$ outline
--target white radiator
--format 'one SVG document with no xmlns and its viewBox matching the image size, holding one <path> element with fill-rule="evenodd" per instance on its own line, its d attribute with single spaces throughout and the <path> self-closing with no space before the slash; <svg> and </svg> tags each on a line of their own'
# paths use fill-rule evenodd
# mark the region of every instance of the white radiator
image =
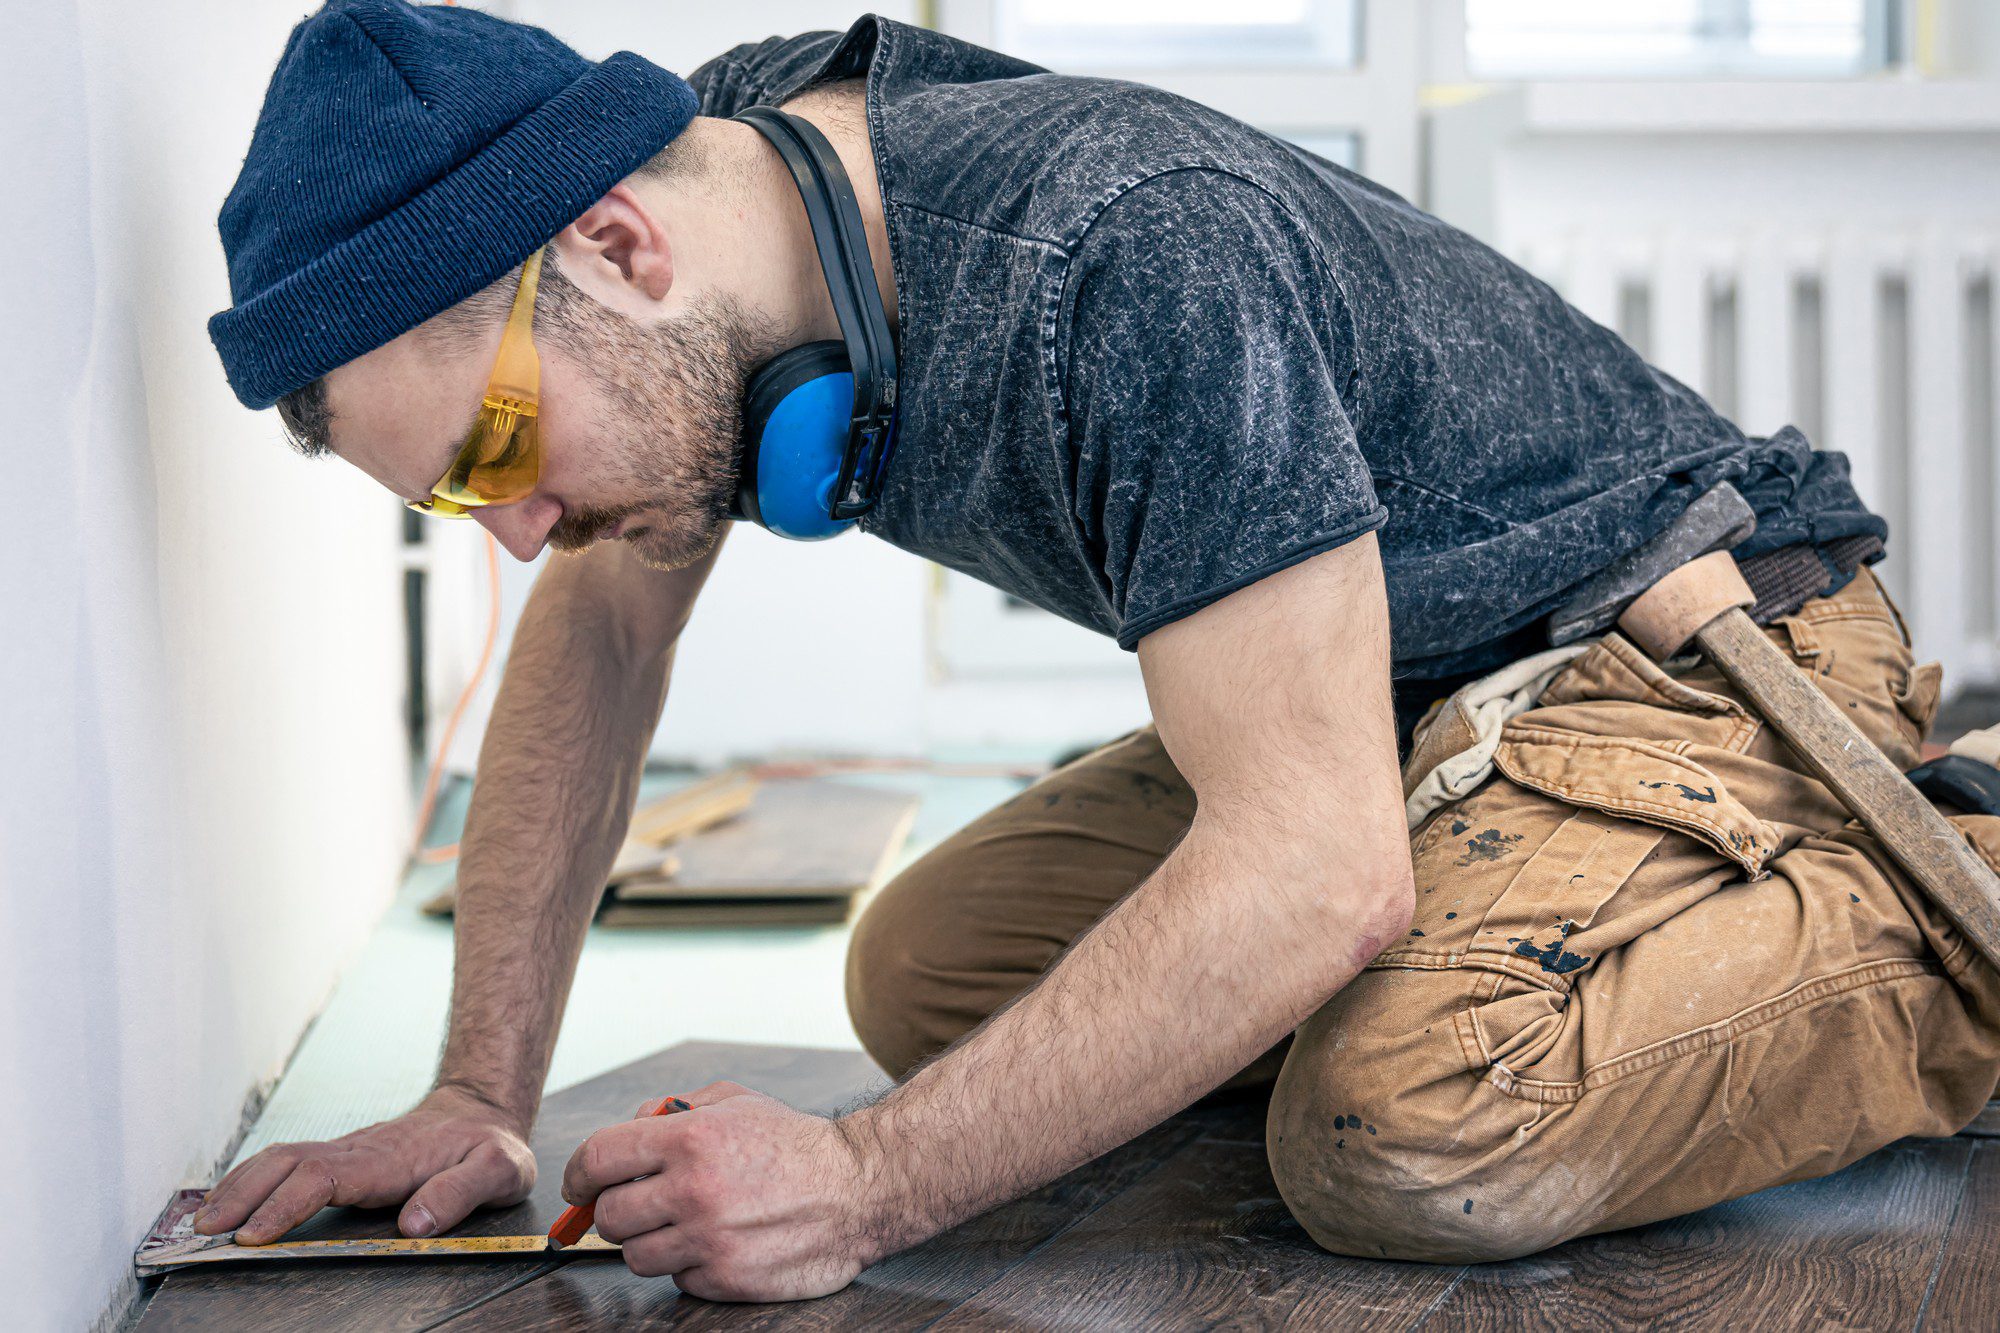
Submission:
<svg viewBox="0 0 2000 1333">
<path fill-rule="evenodd" d="M 1833 230 L 1814 235 L 1663 230 L 1657 235 L 1578 233 L 1515 245 L 1515 258 L 1755 435 L 1794 423 L 1818 446 L 1847 454 L 1860 495 L 1890 523 L 1889 556 L 1878 569 L 1911 623 L 1919 654 L 1944 661 L 1947 691 L 2000 681 L 2000 471 L 1994 459 L 2000 434 L 2000 339 L 1995 338 L 1994 292 L 2000 225 L 1921 228 L 1900 234 Z"/>
</svg>

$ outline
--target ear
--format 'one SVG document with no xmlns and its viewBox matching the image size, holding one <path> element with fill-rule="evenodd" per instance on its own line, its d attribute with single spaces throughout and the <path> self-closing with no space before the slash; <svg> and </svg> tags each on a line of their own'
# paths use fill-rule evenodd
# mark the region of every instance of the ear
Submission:
<svg viewBox="0 0 2000 1333">
<path fill-rule="evenodd" d="M 669 293 L 674 281 L 673 255 L 663 223 L 625 183 L 615 186 L 555 239 L 565 276 L 600 303 L 642 318 Z"/>
</svg>

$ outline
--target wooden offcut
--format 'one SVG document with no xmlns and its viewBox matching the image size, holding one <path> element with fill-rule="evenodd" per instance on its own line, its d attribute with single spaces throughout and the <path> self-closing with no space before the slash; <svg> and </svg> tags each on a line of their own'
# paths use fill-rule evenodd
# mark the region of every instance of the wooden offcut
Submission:
<svg viewBox="0 0 2000 1333">
<path fill-rule="evenodd" d="M 597 919 L 605 926 L 826 925 L 845 920 L 856 897 L 885 876 L 905 842 L 918 802 L 912 795 L 872 786 L 822 779 L 780 779 L 761 783 L 749 808 L 736 818 L 676 843 L 679 865 L 670 875 L 626 877 L 612 884 Z"/>
<path fill-rule="evenodd" d="M 597 922 L 612 927 L 683 926 L 821 925 L 845 920 L 857 895 L 881 881 L 902 849 L 919 803 L 914 795 L 873 785 L 820 778 L 785 778 L 751 783 L 701 784 L 708 792 L 664 811 L 653 802 L 645 824 L 648 837 L 671 831 L 670 851 L 631 835 L 613 866 Z M 433 914 L 448 914 L 455 901 L 455 886 L 441 892 L 424 905 Z"/>
<path fill-rule="evenodd" d="M 621 900 L 638 900 L 692 896 L 725 897 L 835 896 L 849 894 L 878 878 L 908 832 L 918 801 L 906 792 L 825 779 L 785 779 L 763 783 L 748 809 L 738 818 L 678 843 L 679 866 L 669 878 L 635 877 L 619 886 Z"/>
<path fill-rule="evenodd" d="M 746 771 L 732 770 L 704 778 L 636 808 L 628 828 L 627 840 L 662 847 L 738 816 L 750 807 L 760 784 Z"/>
<path fill-rule="evenodd" d="M 635 807 L 626 835 L 606 879 L 610 887 L 630 878 L 669 878 L 679 869 L 679 856 L 669 849 L 675 842 L 740 816 L 753 802 L 760 783 L 746 770 L 730 770 L 699 780 Z M 434 916 L 451 915 L 455 906 L 457 884 L 454 880 L 422 903 L 419 910 Z"/>
</svg>

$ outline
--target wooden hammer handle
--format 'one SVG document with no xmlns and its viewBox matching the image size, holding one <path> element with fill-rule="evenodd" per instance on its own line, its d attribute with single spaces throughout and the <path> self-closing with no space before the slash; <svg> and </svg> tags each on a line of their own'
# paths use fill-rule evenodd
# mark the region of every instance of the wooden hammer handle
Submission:
<svg viewBox="0 0 2000 1333">
<path fill-rule="evenodd" d="M 2000 968 L 2000 877 L 1890 760 L 1793 662 L 1742 609 L 1755 600 L 1729 552 L 1718 550 L 1675 567 L 1629 605 L 1618 618 L 1619 627 L 1653 657 L 1663 662 L 1694 642 L 1856 817 L 1988 961 Z"/>
<path fill-rule="evenodd" d="M 1925 799 L 1889 759 L 1792 661 L 1741 608 L 1730 608 L 1695 631 L 1695 642 L 1897 861 L 1989 962 L 2000 968 L 2000 879 L 1954 826 Z"/>
</svg>

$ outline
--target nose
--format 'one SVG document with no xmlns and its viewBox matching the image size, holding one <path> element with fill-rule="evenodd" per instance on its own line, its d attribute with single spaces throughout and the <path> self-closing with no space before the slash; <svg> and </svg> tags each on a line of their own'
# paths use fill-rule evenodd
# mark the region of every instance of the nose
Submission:
<svg viewBox="0 0 2000 1333">
<path fill-rule="evenodd" d="M 513 504 L 484 506 L 471 510 L 472 517 L 491 534 L 510 555 L 522 562 L 529 562 L 536 558 L 546 544 L 549 532 L 562 515 L 562 504 L 554 498 L 537 493 Z"/>
</svg>

